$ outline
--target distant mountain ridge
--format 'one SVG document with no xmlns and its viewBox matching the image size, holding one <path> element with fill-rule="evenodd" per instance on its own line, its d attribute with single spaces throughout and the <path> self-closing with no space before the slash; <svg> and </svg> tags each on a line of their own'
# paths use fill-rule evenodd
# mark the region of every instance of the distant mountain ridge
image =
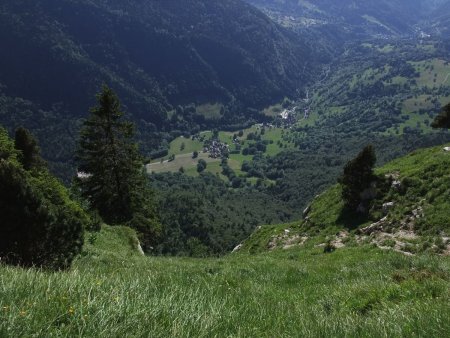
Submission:
<svg viewBox="0 0 450 338">
<path fill-rule="evenodd" d="M 303 29 L 319 30 L 322 34 L 333 32 L 334 36 L 341 36 L 346 38 L 363 39 L 370 37 L 394 37 L 411 35 L 416 33 L 418 24 L 423 20 L 427 20 L 434 17 L 430 14 L 447 2 L 448 6 L 448 0 L 382 0 L 378 1 L 364 0 L 357 1 L 349 0 L 342 0 L 338 1 L 328 0 L 245 0 L 266 12 L 270 16 L 283 25 Z"/>
</svg>

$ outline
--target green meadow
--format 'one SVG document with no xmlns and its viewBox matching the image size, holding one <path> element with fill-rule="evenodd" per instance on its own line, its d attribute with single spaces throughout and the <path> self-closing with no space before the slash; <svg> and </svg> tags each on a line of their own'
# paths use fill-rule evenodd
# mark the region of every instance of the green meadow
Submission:
<svg viewBox="0 0 450 338">
<path fill-rule="evenodd" d="M 450 332 L 450 258 L 424 255 L 409 257 L 390 251 L 384 251 L 368 246 L 346 248 L 327 254 L 311 244 L 303 248 L 265 252 L 255 255 L 241 253 L 219 258 L 200 259 L 153 257 L 141 256 L 137 250 L 135 235 L 126 228 L 105 226 L 100 233 L 88 235 L 85 249 L 70 271 L 54 272 L 0 266 L 0 336 L 5 337 L 338 337 L 446 337 Z"/>
<path fill-rule="evenodd" d="M 205 171 L 215 174 L 221 174 L 222 170 L 220 165 L 221 159 L 215 159 L 209 158 L 207 153 L 203 153 L 203 143 L 197 139 L 188 138 L 181 136 L 173 140 L 170 144 L 168 155 L 163 158 L 153 160 L 146 168 L 149 173 L 153 172 L 157 173 L 166 172 L 178 172 L 181 166 L 188 175 L 194 176 L 198 175 L 196 168 L 199 159 L 203 159 L 208 163 Z M 290 130 L 274 127 L 272 128 L 265 128 L 265 132 L 261 137 L 261 141 L 269 141 L 265 155 L 273 156 L 285 150 L 293 149 L 295 145 L 291 142 L 287 142 L 283 140 L 283 136 L 288 135 Z M 243 161 L 252 161 L 253 155 L 246 155 L 240 154 L 230 154 L 228 161 L 228 165 L 235 171 L 238 176 L 242 174 L 241 169 Z M 241 150 L 255 142 L 247 140 L 248 133 L 261 133 L 261 128 L 255 125 L 249 128 L 242 130 L 243 135 L 237 138 L 241 141 Z M 236 146 L 233 143 L 233 136 L 238 134 L 239 131 L 232 132 L 224 131 L 219 131 L 218 136 L 219 140 L 230 145 L 230 151 L 236 150 Z M 213 135 L 210 130 L 199 134 L 207 139 Z M 194 151 L 199 153 L 198 158 L 191 158 Z M 171 155 L 175 155 L 174 161 L 167 161 Z M 221 175 L 223 179 L 227 179 L 225 176 Z"/>
</svg>

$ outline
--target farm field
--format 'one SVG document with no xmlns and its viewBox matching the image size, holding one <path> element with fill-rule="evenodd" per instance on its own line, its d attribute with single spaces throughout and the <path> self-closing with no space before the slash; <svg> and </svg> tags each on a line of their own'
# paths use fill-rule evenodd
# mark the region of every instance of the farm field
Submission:
<svg viewBox="0 0 450 338">
<path fill-rule="evenodd" d="M 186 174 L 193 176 L 198 176 L 196 168 L 199 158 L 204 160 L 208 163 L 205 172 L 216 174 L 221 174 L 222 168 L 220 167 L 221 159 L 217 158 L 210 158 L 208 153 L 203 153 L 203 143 L 197 139 L 188 138 L 181 136 L 171 141 L 168 155 L 163 158 L 153 160 L 146 166 L 147 172 L 161 173 L 162 172 L 177 172 L 182 166 Z M 266 128 L 264 134 L 261 134 L 261 125 L 255 125 L 242 131 L 242 136 L 237 137 L 241 142 L 242 149 L 253 142 L 246 139 L 250 133 L 260 133 L 262 141 L 268 141 L 267 148 L 264 155 L 273 156 L 285 150 L 294 149 L 294 143 L 286 141 L 282 138 L 290 133 L 289 129 L 279 128 L 276 127 Z M 243 174 L 240 168 L 245 161 L 251 161 L 254 155 L 247 155 L 231 153 L 228 160 L 228 164 L 235 172 L 238 176 Z M 236 146 L 233 143 L 233 136 L 238 134 L 239 131 L 232 132 L 224 131 L 218 131 L 218 140 L 231 146 L 230 151 L 236 150 Z M 212 137 L 212 131 L 204 131 L 198 135 L 206 140 Z M 194 159 L 192 155 L 194 151 L 198 151 L 198 157 Z M 171 155 L 176 155 L 173 161 L 168 160 Z M 222 174 L 222 178 L 227 179 Z"/>
</svg>

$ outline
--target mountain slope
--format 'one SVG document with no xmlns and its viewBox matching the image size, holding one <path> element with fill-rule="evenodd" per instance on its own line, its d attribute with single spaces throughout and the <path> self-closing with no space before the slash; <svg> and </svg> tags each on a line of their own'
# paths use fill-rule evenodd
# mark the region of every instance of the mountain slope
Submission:
<svg viewBox="0 0 450 338">
<path fill-rule="evenodd" d="M 356 39 L 365 39 L 377 37 L 396 37 L 416 34 L 416 26 L 423 20 L 428 18 L 430 13 L 447 0 L 432 1 L 428 0 L 389 0 L 374 1 L 366 0 L 359 1 L 345 0 L 340 1 L 326 0 L 280 0 L 246 0 L 250 3 L 260 8 L 277 21 L 283 25 L 297 30 L 313 32 L 320 39 L 327 35 L 329 43 L 334 44 L 338 47 L 340 43 Z"/>
<path fill-rule="evenodd" d="M 150 334 L 155 337 L 347 337 L 411 336 L 432 337 L 447 337 L 450 330 L 449 315 L 450 258 L 425 255 L 406 257 L 395 252 L 383 251 L 367 246 L 343 249 L 331 254 L 324 254 L 322 248 L 298 249 L 253 255 L 232 255 L 222 258 L 194 259 L 183 257 L 146 257 L 139 254 L 135 246 L 136 236 L 130 229 L 105 226 L 100 232 L 88 234 L 82 256 L 76 261 L 72 270 L 51 273 L 37 269 L 28 270 L 0 265 L 0 337 L 34 336 L 38 332 L 43 336 L 82 336 L 87 337 L 110 336 L 146 337 Z"/>
<path fill-rule="evenodd" d="M 448 40 L 448 33 L 450 29 L 450 2 L 446 2 L 440 6 L 434 11 L 432 12 L 430 21 L 431 21 L 433 27 L 437 33 L 441 35 Z"/>
<path fill-rule="evenodd" d="M 311 80 L 317 61 L 312 50 L 302 39 L 274 23 L 257 9 L 239 0 L 187 0 L 182 3 L 176 1 L 134 0 L 127 1 L 111 0 L 28 0 L 22 1 L 4 0 L 0 5 L 0 123 L 11 132 L 21 124 L 33 132 L 41 142 L 44 157 L 48 160 L 54 173 L 67 180 L 73 175 L 72 157 L 80 119 L 86 117 L 89 108 L 95 104 L 95 95 L 104 82 L 117 91 L 125 111 L 138 125 L 138 134 L 146 157 L 164 149 L 172 138 L 171 131 L 177 135 L 220 126 L 233 126 L 237 128 L 263 118 L 257 110 L 293 94 Z"/>
<path fill-rule="evenodd" d="M 241 247 L 241 251 L 256 252 L 298 246 L 310 246 L 319 245 L 327 241 L 337 248 L 364 243 L 371 243 L 384 249 L 392 249 L 409 254 L 423 251 L 450 254 L 450 151 L 448 145 L 418 150 L 405 157 L 395 160 L 376 170 L 379 181 L 377 185 L 377 196 L 372 202 L 368 217 L 356 217 L 347 213 L 343 208 L 340 184 L 332 187 L 316 197 L 304 212 L 304 220 L 290 224 L 260 227 Z"/>
<path fill-rule="evenodd" d="M 246 107 L 257 107 L 276 101 L 293 92 L 310 78 L 310 71 L 303 72 L 304 66 L 312 57 L 310 49 L 295 37 L 278 26 L 257 10 L 238 0 L 214 1 L 186 0 L 182 6 L 177 1 L 168 1 L 66 0 L 13 1 L 7 0 L 0 3 L 0 82 L 4 85 L 6 94 L 13 97 L 21 97 L 35 102 L 48 110 L 54 103 L 62 103 L 62 110 L 72 116 L 81 116 L 91 104 L 93 95 L 102 82 L 110 83 L 116 89 L 131 113 L 159 127 L 166 125 L 166 113 L 174 104 L 228 102 L 236 100 Z"/>
</svg>

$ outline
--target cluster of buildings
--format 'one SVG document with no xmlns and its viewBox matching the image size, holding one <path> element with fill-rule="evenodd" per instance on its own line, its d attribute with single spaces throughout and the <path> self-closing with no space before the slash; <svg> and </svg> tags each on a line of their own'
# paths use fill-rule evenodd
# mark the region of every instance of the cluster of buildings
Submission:
<svg viewBox="0 0 450 338">
<path fill-rule="evenodd" d="M 283 110 L 284 111 L 280 113 L 280 116 L 284 124 L 289 126 L 290 125 L 294 124 L 296 121 L 296 111 L 297 107 L 295 107 L 291 109 L 287 109 Z M 309 110 L 308 112 L 308 117 L 309 115 Z"/>
<path fill-rule="evenodd" d="M 222 158 L 226 157 L 226 159 L 229 155 L 229 145 L 225 143 L 221 142 L 217 140 L 212 140 L 209 144 L 205 146 L 203 152 L 208 153 L 209 153 L 208 157 L 215 158 Z"/>
</svg>

